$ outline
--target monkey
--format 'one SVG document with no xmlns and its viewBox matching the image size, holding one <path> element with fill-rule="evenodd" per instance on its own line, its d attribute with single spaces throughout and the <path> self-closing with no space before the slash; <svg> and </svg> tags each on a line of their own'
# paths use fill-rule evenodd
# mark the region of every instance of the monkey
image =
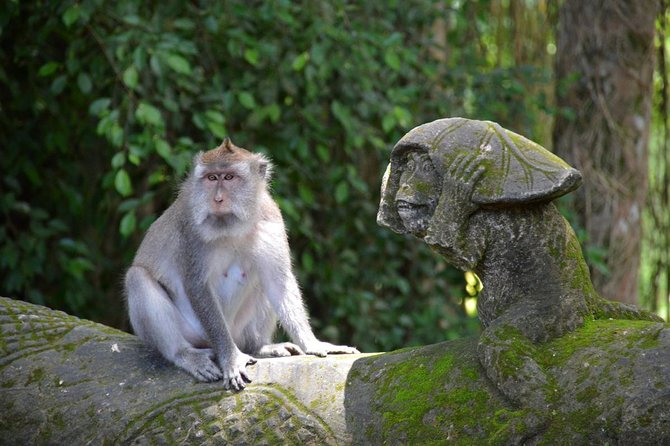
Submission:
<svg viewBox="0 0 670 446">
<path fill-rule="evenodd" d="M 246 367 L 255 363 L 257 358 L 308 354 L 322 357 L 334 353 L 349 354 L 359 353 L 356 348 L 319 341 L 313 333 L 292 267 L 288 240 L 281 212 L 268 190 L 272 167 L 268 157 L 236 146 L 227 137 L 219 147 L 194 155 L 190 173 L 182 184 L 175 200 L 149 228 L 125 277 L 124 285 L 130 323 L 136 335 L 159 352 L 166 359 L 203 382 L 223 380 L 224 389 L 242 390 L 250 381 Z M 272 339 L 278 321 L 293 342 L 273 344 Z"/>
</svg>

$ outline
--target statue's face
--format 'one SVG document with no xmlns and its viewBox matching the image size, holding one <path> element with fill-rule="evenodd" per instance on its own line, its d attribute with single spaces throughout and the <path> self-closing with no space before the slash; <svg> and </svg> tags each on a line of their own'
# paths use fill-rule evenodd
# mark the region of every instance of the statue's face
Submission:
<svg viewBox="0 0 670 446">
<path fill-rule="evenodd" d="M 398 191 L 395 197 L 395 203 L 397 211 L 407 231 L 418 237 L 424 237 L 441 192 L 439 176 L 427 153 L 414 151 L 407 154 L 400 168 L 402 172 L 399 183 Z"/>
</svg>

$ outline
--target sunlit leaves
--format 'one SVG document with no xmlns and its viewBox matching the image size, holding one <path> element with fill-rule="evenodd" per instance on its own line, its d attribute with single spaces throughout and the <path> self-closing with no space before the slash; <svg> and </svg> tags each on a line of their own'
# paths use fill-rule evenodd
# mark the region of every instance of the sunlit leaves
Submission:
<svg viewBox="0 0 670 446">
<path fill-rule="evenodd" d="M 62 16 L 63 23 L 68 27 L 70 27 L 79 19 L 80 15 L 80 6 L 77 2 L 75 4 L 66 9 Z"/>
<path fill-rule="evenodd" d="M 52 61 L 45 64 L 41 66 L 38 72 L 38 76 L 43 77 L 47 77 L 53 74 L 60 66 L 60 64 L 56 62 Z"/>
<path fill-rule="evenodd" d="M 341 182 L 336 186 L 335 191 L 335 199 L 338 204 L 342 204 L 346 202 L 349 197 L 349 187 L 347 183 L 345 182 Z"/>
<path fill-rule="evenodd" d="M 125 214 L 122 218 L 119 225 L 119 230 L 122 236 L 127 237 L 131 235 L 135 231 L 137 223 L 136 215 L 134 211 L 130 211 Z"/>
<path fill-rule="evenodd" d="M 309 53 L 307 52 L 303 52 L 294 58 L 294 59 L 291 66 L 294 71 L 299 71 L 303 70 L 309 59 Z"/>
<path fill-rule="evenodd" d="M 90 77 L 87 73 L 81 72 L 80 72 L 77 77 L 77 83 L 79 88 L 82 93 L 87 94 L 91 92 L 92 88 L 92 82 Z"/>
<path fill-rule="evenodd" d="M 140 102 L 135 114 L 140 123 L 163 127 L 164 123 L 160 110 L 156 107 L 146 102 Z"/>
<path fill-rule="evenodd" d="M 127 171 L 122 168 L 117 171 L 115 176 L 114 183 L 115 188 L 120 195 L 126 197 L 132 194 L 133 190 L 131 181 Z"/>
<path fill-rule="evenodd" d="M 123 73 L 122 79 L 125 85 L 133 90 L 137 86 L 139 77 L 137 70 L 134 65 L 130 65 Z"/>
<path fill-rule="evenodd" d="M 190 75 L 192 72 L 191 66 L 187 59 L 180 55 L 175 53 L 168 53 L 165 57 L 168 66 L 176 72 L 180 74 L 186 75 Z"/>
<path fill-rule="evenodd" d="M 107 111 L 111 103 L 111 99 L 107 98 L 99 98 L 93 101 L 89 107 L 89 113 L 95 116 L 101 116 L 103 112 Z"/>
<path fill-rule="evenodd" d="M 384 54 L 384 60 L 388 67 L 394 70 L 398 71 L 401 67 L 401 63 L 400 58 L 395 51 L 391 49 L 387 49 Z"/>
<path fill-rule="evenodd" d="M 248 91 L 241 91 L 238 95 L 238 99 L 241 105 L 246 108 L 251 110 L 252 109 L 256 106 L 256 103 L 253 94 Z"/>
<path fill-rule="evenodd" d="M 244 57 L 247 62 L 254 66 L 258 65 L 259 61 L 260 55 L 257 49 L 246 49 L 244 52 Z"/>
<path fill-rule="evenodd" d="M 166 140 L 162 139 L 157 139 L 155 142 L 155 148 L 157 153 L 163 158 L 167 160 L 171 157 L 172 154 L 170 146 Z"/>
</svg>

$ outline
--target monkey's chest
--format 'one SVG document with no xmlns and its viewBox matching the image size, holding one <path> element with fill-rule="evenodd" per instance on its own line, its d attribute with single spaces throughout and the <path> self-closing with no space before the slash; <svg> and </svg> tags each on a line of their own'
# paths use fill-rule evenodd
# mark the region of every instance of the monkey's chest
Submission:
<svg viewBox="0 0 670 446">
<path fill-rule="evenodd" d="M 235 261 L 214 272 L 214 275 L 210 279 L 212 290 L 219 300 L 226 317 L 234 319 L 238 312 L 245 307 L 245 303 L 259 294 L 259 283 L 257 271 L 249 265 L 244 262 Z"/>
</svg>

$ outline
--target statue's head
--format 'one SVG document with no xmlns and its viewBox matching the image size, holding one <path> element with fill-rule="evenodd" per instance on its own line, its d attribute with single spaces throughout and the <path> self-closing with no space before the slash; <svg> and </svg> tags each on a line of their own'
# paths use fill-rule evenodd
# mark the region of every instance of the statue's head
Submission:
<svg viewBox="0 0 670 446">
<path fill-rule="evenodd" d="M 492 122 L 471 120 L 460 118 L 448 118 L 421 125 L 408 132 L 393 148 L 382 186 L 380 207 L 377 218 L 378 223 L 399 233 L 409 233 L 421 238 L 458 265 L 470 263 L 457 260 L 461 250 L 457 241 L 464 237 L 470 215 L 482 208 L 498 208 L 550 201 L 577 188 L 581 181 L 581 174 L 556 156 L 539 145 Z"/>
</svg>

